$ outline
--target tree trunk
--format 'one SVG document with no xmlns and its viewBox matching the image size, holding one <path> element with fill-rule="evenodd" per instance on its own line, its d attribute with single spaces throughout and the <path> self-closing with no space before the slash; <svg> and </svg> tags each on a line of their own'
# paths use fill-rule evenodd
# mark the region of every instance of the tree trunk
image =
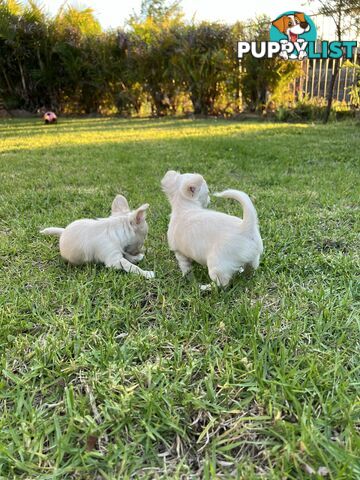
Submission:
<svg viewBox="0 0 360 480">
<path fill-rule="evenodd" d="M 8 88 L 8 94 L 13 93 L 13 89 L 9 81 L 8 77 L 4 68 L 2 67 L 1 67 L 4 78 Z"/>
<path fill-rule="evenodd" d="M 18 60 L 18 64 L 21 77 L 21 81 L 24 93 L 24 96 L 27 101 L 28 96 L 24 72 L 20 60 Z"/>
<path fill-rule="evenodd" d="M 327 107 L 325 112 L 324 121 L 325 125 L 328 121 L 330 116 L 333 99 L 333 92 L 337 76 L 339 72 L 340 66 L 340 58 L 335 59 L 335 65 L 334 72 L 332 76 L 329 90 L 328 94 L 328 98 Z M 337 15 L 337 21 L 335 21 L 337 36 L 337 40 L 341 42 L 342 38 L 343 18 L 342 12 L 343 6 L 343 0 L 339 0 Z"/>
<path fill-rule="evenodd" d="M 339 72 L 340 60 L 338 57 L 335 61 L 335 65 L 334 72 L 332 76 L 329 88 L 327 103 L 327 105 L 324 118 L 325 125 L 328 121 L 330 116 L 333 98 L 333 93 L 336 80 L 337 77 Z"/>
<path fill-rule="evenodd" d="M 196 95 L 191 93 L 190 98 L 193 105 L 194 113 L 195 115 L 203 113 L 202 112 L 202 108 L 201 99 Z"/>
</svg>

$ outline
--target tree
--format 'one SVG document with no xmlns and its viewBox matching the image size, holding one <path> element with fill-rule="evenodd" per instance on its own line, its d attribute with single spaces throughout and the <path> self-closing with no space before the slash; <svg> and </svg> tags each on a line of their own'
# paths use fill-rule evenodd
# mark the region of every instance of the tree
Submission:
<svg viewBox="0 0 360 480">
<path fill-rule="evenodd" d="M 199 25 L 184 26 L 177 31 L 179 46 L 178 54 L 172 58 L 174 67 L 192 102 L 195 114 L 213 114 L 216 100 L 220 96 L 222 87 L 234 73 L 234 53 L 236 42 L 232 35 L 231 27 L 217 23 L 203 22 Z"/>
<path fill-rule="evenodd" d="M 134 14 L 130 17 L 129 23 L 132 24 L 132 23 L 139 24 L 146 22 L 146 20 L 150 19 L 154 22 L 160 24 L 166 23 L 169 20 L 176 23 L 182 20 L 184 15 L 180 5 L 180 1 L 174 0 L 176 1 L 169 2 L 166 0 L 142 0 L 140 11 L 140 15 Z"/>
<path fill-rule="evenodd" d="M 102 33 L 100 24 L 96 18 L 95 18 L 93 10 L 89 8 L 80 9 L 72 6 L 65 6 L 65 3 L 59 10 L 56 16 L 55 20 L 56 26 L 60 31 L 69 30 L 73 29 L 79 32 L 83 35 L 98 35 Z"/>
<path fill-rule="evenodd" d="M 337 40 L 342 41 L 345 32 L 353 28 L 359 28 L 360 20 L 360 0 L 318 0 L 321 6 L 319 13 L 332 18 L 334 22 L 336 31 Z M 334 87 L 339 73 L 340 65 L 340 58 L 335 59 L 334 71 L 331 78 L 328 94 L 327 103 L 324 119 L 324 123 L 327 123 L 331 112 Z"/>
<path fill-rule="evenodd" d="M 247 55 L 242 61 L 243 72 L 241 76 L 241 88 L 243 96 L 248 107 L 252 111 L 260 111 L 265 108 L 269 95 L 271 95 L 271 99 L 276 102 L 285 100 L 288 96 L 290 82 L 300 74 L 301 69 L 300 62 L 294 62 L 283 60 L 279 57 L 255 59 L 252 55 Z M 243 36 L 250 41 L 255 41 L 260 42 L 269 40 L 269 26 L 271 22 L 269 17 L 265 16 L 260 16 L 250 25 L 246 29 Z"/>
<path fill-rule="evenodd" d="M 46 17 L 43 11 L 35 2 L 31 1 L 25 7 L 13 0 L 6 1 L 2 0 L 0 4 L 0 70 L 2 74 L 0 78 L 0 90 L 4 97 L 9 99 L 11 106 L 32 109 L 38 103 L 40 91 L 38 87 L 37 74 L 45 68 L 43 51 L 44 47 L 43 39 L 48 35 Z"/>
<path fill-rule="evenodd" d="M 176 99 L 179 89 L 179 82 L 172 64 L 172 57 L 178 54 L 176 31 L 181 27 L 183 14 L 178 2 L 169 3 L 164 0 L 142 0 L 140 15 L 133 15 L 129 21 L 133 35 L 133 40 L 137 39 L 137 52 L 140 56 L 140 60 L 137 64 L 138 79 L 149 96 L 151 100 L 152 112 L 159 116 L 165 115 L 169 112 L 176 113 Z"/>
<path fill-rule="evenodd" d="M 70 110 L 85 113 L 97 112 L 105 92 L 106 75 L 104 71 L 103 52 L 103 37 L 100 25 L 90 8 L 80 9 L 68 5 L 68 7 L 61 7 L 51 24 L 54 31 L 53 61 L 58 60 L 58 70 L 59 74 L 56 80 L 60 106 L 66 102 Z"/>
<path fill-rule="evenodd" d="M 35 111 L 40 107 L 62 110 L 61 102 L 69 105 L 82 104 L 84 111 L 95 111 L 103 96 L 105 76 L 101 73 L 102 43 L 93 39 L 100 37 L 101 31 L 100 26 L 89 9 L 62 8 L 54 19 L 50 18 L 36 2 L 31 0 L 25 5 L 14 0 L 0 0 L 0 93 L 3 97 L 8 108 L 24 108 L 30 111 Z"/>
</svg>

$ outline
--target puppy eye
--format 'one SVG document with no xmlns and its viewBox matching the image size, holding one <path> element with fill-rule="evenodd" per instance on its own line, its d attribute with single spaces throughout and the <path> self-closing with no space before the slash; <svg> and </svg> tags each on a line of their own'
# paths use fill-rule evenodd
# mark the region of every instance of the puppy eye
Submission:
<svg viewBox="0 0 360 480">
<path fill-rule="evenodd" d="M 292 22 L 289 22 L 288 25 L 290 28 L 292 26 Z"/>
</svg>

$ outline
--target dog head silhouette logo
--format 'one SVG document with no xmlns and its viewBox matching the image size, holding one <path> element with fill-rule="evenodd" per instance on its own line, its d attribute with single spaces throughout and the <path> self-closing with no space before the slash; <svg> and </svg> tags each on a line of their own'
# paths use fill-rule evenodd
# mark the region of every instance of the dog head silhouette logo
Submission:
<svg viewBox="0 0 360 480">
<path fill-rule="evenodd" d="M 278 16 L 272 23 L 270 31 L 270 41 L 277 41 L 283 44 L 283 48 L 280 56 L 285 59 L 294 59 L 303 60 L 307 55 L 306 49 L 300 49 L 303 42 L 316 41 L 316 28 L 311 18 L 302 12 L 290 11 Z M 300 48 L 294 49 L 294 45 L 300 46 Z"/>
</svg>

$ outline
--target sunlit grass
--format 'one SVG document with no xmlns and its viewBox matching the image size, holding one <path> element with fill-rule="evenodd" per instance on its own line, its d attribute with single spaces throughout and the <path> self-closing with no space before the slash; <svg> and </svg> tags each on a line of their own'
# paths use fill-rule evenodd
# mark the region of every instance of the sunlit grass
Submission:
<svg viewBox="0 0 360 480">
<path fill-rule="evenodd" d="M 39 121 L 1 121 L 0 128 L 0 346 L 2 376 L 0 380 L 0 478 L 82 479 L 163 478 L 306 479 L 322 473 L 333 479 L 356 479 L 360 477 L 358 424 L 359 418 L 359 299 L 356 281 L 359 270 L 359 242 L 360 140 L 358 124 L 306 125 L 205 120 L 171 120 L 61 119 L 58 125 L 45 126 Z M 183 280 L 165 241 L 170 210 L 158 183 L 168 168 L 203 173 L 212 191 L 230 187 L 246 190 L 256 202 L 265 249 L 260 268 L 252 278 L 237 277 L 229 289 L 202 295 L 197 284 L 207 280 L 206 270 L 197 267 L 194 279 Z M 132 206 L 150 202 L 148 249 L 142 267 L 156 271 L 157 278 L 150 282 L 99 266 L 70 267 L 61 260 L 55 239 L 39 236 L 40 227 L 66 224 L 77 218 L 107 216 L 115 193 L 124 193 Z M 234 202 L 214 199 L 213 207 L 240 216 L 240 206 Z"/>
<path fill-rule="evenodd" d="M 0 134 L 3 138 L 1 148 L 2 152 L 18 150 L 33 150 L 37 149 L 87 145 L 97 145 L 110 143 L 114 144 L 141 141 L 157 141 L 171 139 L 223 136 L 264 134 L 265 133 L 271 134 L 274 129 L 278 129 L 278 125 L 271 123 L 255 123 L 241 124 L 233 122 L 220 122 L 216 120 L 210 122 L 195 122 L 191 120 L 166 120 L 161 121 L 149 120 L 135 120 L 133 125 L 124 120 L 117 121 L 109 120 L 87 120 L 83 121 L 69 120 L 62 120 L 60 125 L 44 125 L 39 120 L 36 124 L 28 125 L 12 121 L 0 128 Z M 294 131 L 308 128 L 307 124 L 289 124 L 282 127 L 284 131 Z"/>
</svg>

